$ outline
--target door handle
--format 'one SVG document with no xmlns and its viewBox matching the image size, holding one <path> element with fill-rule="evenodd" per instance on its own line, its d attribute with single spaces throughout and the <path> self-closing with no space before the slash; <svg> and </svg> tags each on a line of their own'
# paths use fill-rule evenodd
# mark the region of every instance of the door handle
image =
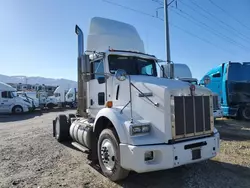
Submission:
<svg viewBox="0 0 250 188">
<path fill-rule="evenodd" d="M 0 103 L 3 104 L 5 103 Z"/>
</svg>

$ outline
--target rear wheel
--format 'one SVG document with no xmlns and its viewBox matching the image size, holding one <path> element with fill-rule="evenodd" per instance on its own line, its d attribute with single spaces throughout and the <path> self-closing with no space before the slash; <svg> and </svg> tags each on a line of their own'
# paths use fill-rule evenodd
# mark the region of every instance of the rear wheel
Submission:
<svg viewBox="0 0 250 188">
<path fill-rule="evenodd" d="M 120 155 L 119 144 L 119 140 L 115 133 L 114 129 L 104 129 L 101 133 L 98 140 L 98 158 L 100 166 L 104 175 L 113 181 L 117 181 L 126 178 L 128 175 L 129 171 L 124 169 L 120 166 Z"/>
<path fill-rule="evenodd" d="M 240 109 L 240 115 L 243 120 L 250 121 L 250 107 L 244 107 Z"/>
<path fill-rule="evenodd" d="M 55 137 L 59 143 L 60 142 L 67 141 L 69 138 L 69 125 L 67 120 L 67 116 L 65 115 L 59 115 L 56 120 L 55 125 Z"/>
<path fill-rule="evenodd" d="M 19 114 L 23 113 L 23 108 L 22 107 L 18 105 L 19 106 L 14 106 L 12 110 L 13 113 L 15 114 Z"/>
<path fill-rule="evenodd" d="M 53 109 L 54 108 L 54 104 L 50 103 L 48 104 L 47 105 L 48 109 Z"/>
</svg>

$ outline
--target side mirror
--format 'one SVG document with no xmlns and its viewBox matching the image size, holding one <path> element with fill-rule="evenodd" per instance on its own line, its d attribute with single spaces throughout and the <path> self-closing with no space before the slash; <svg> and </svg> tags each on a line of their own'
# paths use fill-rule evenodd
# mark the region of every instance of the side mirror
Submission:
<svg viewBox="0 0 250 188">
<path fill-rule="evenodd" d="M 205 86 L 209 84 L 211 80 L 209 76 L 207 75 L 205 76 L 204 77 L 204 84 Z"/>
<path fill-rule="evenodd" d="M 127 79 L 127 75 L 126 71 L 122 69 L 118 69 L 115 74 L 116 79 L 120 81 L 123 81 Z"/>
</svg>

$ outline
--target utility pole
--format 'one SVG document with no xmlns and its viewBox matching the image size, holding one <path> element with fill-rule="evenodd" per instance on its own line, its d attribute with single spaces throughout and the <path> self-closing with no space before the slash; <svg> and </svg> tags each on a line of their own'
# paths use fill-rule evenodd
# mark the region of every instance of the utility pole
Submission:
<svg viewBox="0 0 250 188">
<path fill-rule="evenodd" d="M 166 47 L 167 63 L 170 67 L 170 79 L 173 79 L 174 77 L 174 66 L 172 62 L 171 61 L 170 46 L 170 42 L 169 25 L 168 10 L 168 6 L 176 0 L 172 0 L 168 5 L 168 0 L 164 0 L 164 13 L 165 17 L 164 21 L 165 23 L 165 33 Z"/>
</svg>

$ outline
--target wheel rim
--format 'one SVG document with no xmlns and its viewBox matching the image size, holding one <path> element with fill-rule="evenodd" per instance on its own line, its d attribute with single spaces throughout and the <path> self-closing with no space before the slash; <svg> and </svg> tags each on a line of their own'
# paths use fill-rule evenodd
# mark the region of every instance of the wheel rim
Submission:
<svg viewBox="0 0 250 188">
<path fill-rule="evenodd" d="M 16 107 L 15 109 L 15 113 L 21 113 L 22 111 L 23 110 L 19 107 Z"/>
<path fill-rule="evenodd" d="M 56 130 L 55 128 L 56 138 L 60 137 L 59 136 L 59 121 L 57 119 L 56 124 Z"/>
<path fill-rule="evenodd" d="M 114 146 L 110 140 L 109 139 L 105 139 L 102 141 L 101 148 L 101 159 L 103 164 L 107 170 L 112 170 L 114 168 L 115 164 L 115 150 Z"/>
<path fill-rule="evenodd" d="M 245 108 L 243 111 L 243 115 L 245 119 L 250 119 L 250 108 Z"/>
</svg>

